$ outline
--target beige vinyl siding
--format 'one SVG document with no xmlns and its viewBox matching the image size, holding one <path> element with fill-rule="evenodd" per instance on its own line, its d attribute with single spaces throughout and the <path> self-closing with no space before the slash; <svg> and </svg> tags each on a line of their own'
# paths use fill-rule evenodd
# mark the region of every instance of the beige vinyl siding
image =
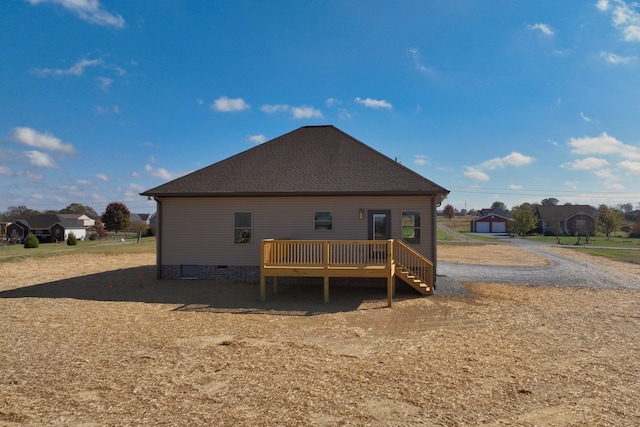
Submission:
<svg viewBox="0 0 640 427">
<path fill-rule="evenodd" d="M 421 244 L 412 246 L 429 259 L 433 259 L 435 249 L 431 247 L 434 217 L 432 197 L 395 196 L 391 197 L 364 197 L 263 197 L 247 198 L 243 197 L 185 198 L 159 198 L 162 203 L 161 254 L 162 263 L 166 265 L 192 264 L 199 265 L 259 265 L 260 242 L 264 239 L 362 240 L 368 239 L 367 210 L 391 210 L 391 237 L 399 239 L 401 235 L 401 211 L 420 211 L 422 216 Z M 233 236 L 234 230 L 234 212 L 252 212 L 252 244 L 235 244 Z M 331 211 L 333 215 L 333 230 L 314 230 L 314 214 L 318 211 Z M 364 219 L 359 219 L 359 209 L 364 209 Z"/>
</svg>

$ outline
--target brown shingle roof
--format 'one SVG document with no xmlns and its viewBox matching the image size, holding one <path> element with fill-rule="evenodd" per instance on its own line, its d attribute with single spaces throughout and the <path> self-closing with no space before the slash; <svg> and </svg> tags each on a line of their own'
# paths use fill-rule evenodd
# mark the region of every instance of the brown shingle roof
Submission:
<svg viewBox="0 0 640 427">
<path fill-rule="evenodd" d="M 144 196 L 212 196 L 339 195 L 413 195 L 426 194 L 439 195 L 440 200 L 448 195 L 448 190 L 423 177 L 345 133 L 333 126 L 305 126 L 248 150 L 182 177 L 141 193 Z"/>
<path fill-rule="evenodd" d="M 595 217 L 595 209 L 588 205 L 538 205 L 537 208 L 538 214 L 541 219 L 548 222 L 555 221 L 565 220 L 577 214 L 583 213 L 590 216 Z"/>
</svg>

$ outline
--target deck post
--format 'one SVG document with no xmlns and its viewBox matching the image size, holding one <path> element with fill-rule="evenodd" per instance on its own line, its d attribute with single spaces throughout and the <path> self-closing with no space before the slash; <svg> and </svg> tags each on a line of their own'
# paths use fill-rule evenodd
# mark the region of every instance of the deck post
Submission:
<svg viewBox="0 0 640 427">
<path fill-rule="evenodd" d="M 389 238 L 387 245 L 387 267 L 388 271 L 387 280 L 387 291 L 388 307 L 392 307 L 392 300 L 395 295 L 395 283 L 394 279 L 395 271 L 394 272 L 395 266 L 393 247 L 394 240 Z"/>
<path fill-rule="evenodd" d="M 260 261 L 261 259 L 260 270 L 260 301 L 265 303 L 266 297 L 266 292 L 265 273 L 264 269 L 265 263 L 265 246 L 266 244 L 264 240 L 261 242 Z"/>
<path fill-rule="evenodd" d="M 323 250 L 324 272 L 325 272 L 324 277 L 324 303 L 329 305 L 329 275 L 328 271 L 329 263 L 329 246 L 330 242 L 325 240 Z"/>
<path fill-rule="evenodd" d="M 325 275 L 324 278 L 324 304 L 329 304 L 329 276 Z"/>
<path fill-rule="evenodd" d="M 264 274 L 261 274 L 260 281 L 260 300 L 261 302 L 265 302 L 266 298 L 266 294 L 265 289 L 266 285 L 265 284 L 265 278 Z"/>
</svg>

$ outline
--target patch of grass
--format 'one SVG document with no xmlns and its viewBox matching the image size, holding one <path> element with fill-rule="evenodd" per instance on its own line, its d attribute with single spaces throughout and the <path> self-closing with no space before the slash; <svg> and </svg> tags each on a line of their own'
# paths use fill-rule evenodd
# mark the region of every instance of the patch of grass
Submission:
<svg viewBox="0 0 640 427">
<path fill-rule="evenodd" d="M 635 264 L 640 265 L 640 251 L 636 250 L 615 249 L 591 248 L 587 248 L 583 250 L 590 255 L 604 257 L 611 260 Z"/>
<path fill-rule="evenodd" d="M 453 236 L 445 232 L 439 228 L 437 228 L 437 240 L 440 241 L 452 241 L 457 240 Z"/>
<path fill-rule="evenodd" d="M 42 258 L 72 254 L 89 253 L 98 255 L 103 254 L 130 253 L 154 253 L 156 248 L 156 241 L 155 237 L 142 238 L 139 244 L 136 239 L 127 240 L 124 245 L 117 239 L 89 241 L 91 240 L 78 241 L 76 246 L 71 246 L 61 243 L 57 245 L 54 243 L 43 243 L 37 248 L 26 249 L 21 245 L 9 245 L 0 247 L 0 263 L 14 262 L 30 258 Z"/>
<path fill-rule="evenodd" d="M 607 247 L 632 248 L 636 248 L 640 247 L 640 239 L 636 238 L 620 237 L 619 236 L 607 238 L 602 236 L 590 237 L 588 247 L 602 246 Z M 534 236 L 532 237 L 527 237 L 528 240 L 548 243 L 551 244 L 556 244 L 558 241 L 557 237 L 553 236 Z M 567 245 L 575 245 L 578 240 L 578 238 L 574 236 L 560 236 L 560 244 Z M 579 244 L 584 245 L 586 240 L 582 237 Z"/>
</svg>

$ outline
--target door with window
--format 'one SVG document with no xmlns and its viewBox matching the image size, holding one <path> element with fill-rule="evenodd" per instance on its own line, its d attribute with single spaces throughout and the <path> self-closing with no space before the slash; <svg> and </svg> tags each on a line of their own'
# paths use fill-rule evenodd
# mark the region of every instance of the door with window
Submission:
<svg viewBox="0 0 640 427">
<path fill-rule="evenodd" d="M 368 214 L 368 225 L 369 227 L 368 240 L 381 240 L 385 241 L 391 238 L 391 210 L 370 210 Z M 386 245 L 372 250 L 371 256 L 375 261 L 384 262 L 386 259 Z"/>
</svg>

